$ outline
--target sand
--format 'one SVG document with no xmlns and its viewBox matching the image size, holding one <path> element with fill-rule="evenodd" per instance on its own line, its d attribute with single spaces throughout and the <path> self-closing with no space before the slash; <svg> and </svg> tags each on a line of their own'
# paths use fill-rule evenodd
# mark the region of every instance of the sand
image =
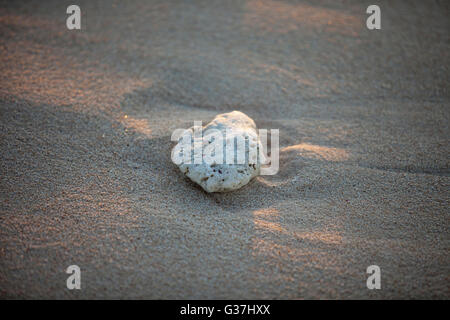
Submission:
<svg viewBox="0 0 450 320">
<path fill-rule="evenodd" d="M 66 1 L 9 2 L 0 4 L 0 298 L 86 299 L 91 298 L 225 299 L 254 298 L 273 299 L 450 298 L 449 167 L 449 4 L 444 1 L 377 1 L 382 11 L 382 30 L 369 31 L 365 25 L 367 1 L 201 1 L 189 4 L 182 1 L 78 1 L 82 14 L 82 31 L 68 31 L 65 26 Z M 276 176 L 260 176 L 243 188 L 233 193 L 209 194 L 183 176 L 170 160 L 172 130 L 192 126 L 194 120 L 209 121 L 217 114 L 238 109 L 253 118 L 259 128 L 280 129 L 280 170 Z M 65 269 L 73 263 L 81 267 L 81 290 L 67 290 Z M 366 269 L 370 265 L 381 266 L 381 290 L 366 289 Z"/>
</svg>

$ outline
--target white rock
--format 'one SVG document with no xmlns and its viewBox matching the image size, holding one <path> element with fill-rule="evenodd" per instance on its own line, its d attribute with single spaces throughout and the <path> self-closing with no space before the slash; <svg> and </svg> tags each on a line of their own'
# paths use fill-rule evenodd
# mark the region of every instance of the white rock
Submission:
<svg viewBox="0 0 450 320">
<path fill-rule="evenodd" d="M 238 111 L 234 111 L 229 113 L 219 114 L 208 124 L 203 127 L 193 127 L 185 131 L 185 141 L 181 137 L 172 152 L 172 160 L 176 154 L 181 158 L 182 151 L 188 155 L 177 162 L 181 171 L 193 181 L 200 185 L 206 192 L 224 192 L 239 189 L 260 173 L 260 166 L 265 163 L 262 146 L 253 120 L 243 113 Z"/>
</svg>

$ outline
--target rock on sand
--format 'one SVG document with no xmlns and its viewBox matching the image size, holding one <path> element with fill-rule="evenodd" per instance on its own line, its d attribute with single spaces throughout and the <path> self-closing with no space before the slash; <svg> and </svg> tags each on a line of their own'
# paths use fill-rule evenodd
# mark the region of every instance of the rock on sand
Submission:
<svg viewBox="0 0 450 320">
<path fill-rule="evenodd" d="M 184 174 L 203 188 L 206 192 L 224 192 L 239 189 L 260 173 L 260 164 L 265 162 L 262 150 L 262 145 L 253 120 L 242 112 L 234 111 L 229 113 L 220 114 L 204 127 L 195 126 L 185 131 L 172 152 L 172 158 Z M 175 161 L 174 156 L 179 156 L 179 162 Z"/>
</svg>

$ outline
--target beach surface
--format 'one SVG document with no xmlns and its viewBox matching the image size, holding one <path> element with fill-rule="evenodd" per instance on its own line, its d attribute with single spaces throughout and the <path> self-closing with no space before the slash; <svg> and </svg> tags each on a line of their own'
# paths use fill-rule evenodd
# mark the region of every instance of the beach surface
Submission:
<svg viewBox="0 0 450 320">
<path fill-rule="evenodd" d="M 81 30 L 66 29 L 68 1 L 0 2 L 0 298 L 76 299 L 103 298 L 196 299 L 366 299 L 450 298 L 449 161 L 450 6 L 447 1 L 376 1 L 381 9 L 381 30 L 366 29 L 368 1 L 281 1 L 271 0 L 215 1 L 76 1 L 81 9 Z M 172 131 L 190 127 L 194 121 L 209 122 L 217 114 L 239 109 L 254 119 L 259 128 L 280 130 L 280 169 L 275 176 L 260 176 L 236 192 L 208 194 L 184 176 L 170 160 Z M 65 269 L 72 264 L 81 268 L 81 290 L 67 290 Z M 381 270 L 381 290 L 368 290 L 366 268 L 377 264 Z"/>
</svg>

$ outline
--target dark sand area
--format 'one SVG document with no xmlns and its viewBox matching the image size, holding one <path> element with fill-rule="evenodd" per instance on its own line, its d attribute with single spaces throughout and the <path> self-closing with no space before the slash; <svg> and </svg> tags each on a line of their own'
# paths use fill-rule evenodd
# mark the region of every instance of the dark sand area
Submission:
<svg viewBox="0 0 450 320">
<path fill-rule="evenodd" d="M 0 298 L 253 298 L 276 299 L 319 298 L 450 298 L 450 173 L 449 162 L 450 76 L 450 6 L 448 1 L 376 1 L 381 9 L 382 30 L 369 31 L 366 27 L 368 1 L 308 1 L 252 0 L 244 1 L 77 1 L 82 13 L 82 31 L 69 31 L 66 27 L 66 9 L 73 1 L 0 1 Z M 280 129 L 280 170 L 276 176 L 260 176 L 243 188 L 232 193 L 208 194 L 184 177 L 170 159 L 172 130 L 190 127 L 194 120 L 210 121 L 216 114 L 238 109 L 252 117 L 260 128 Z M 66 289 L 66 268 L 74 263 L 82 269 L 82 290 Z M 366 267 L 378 264 L 382 274 L 382 290 L 366 289 Z"/>
</svg>

